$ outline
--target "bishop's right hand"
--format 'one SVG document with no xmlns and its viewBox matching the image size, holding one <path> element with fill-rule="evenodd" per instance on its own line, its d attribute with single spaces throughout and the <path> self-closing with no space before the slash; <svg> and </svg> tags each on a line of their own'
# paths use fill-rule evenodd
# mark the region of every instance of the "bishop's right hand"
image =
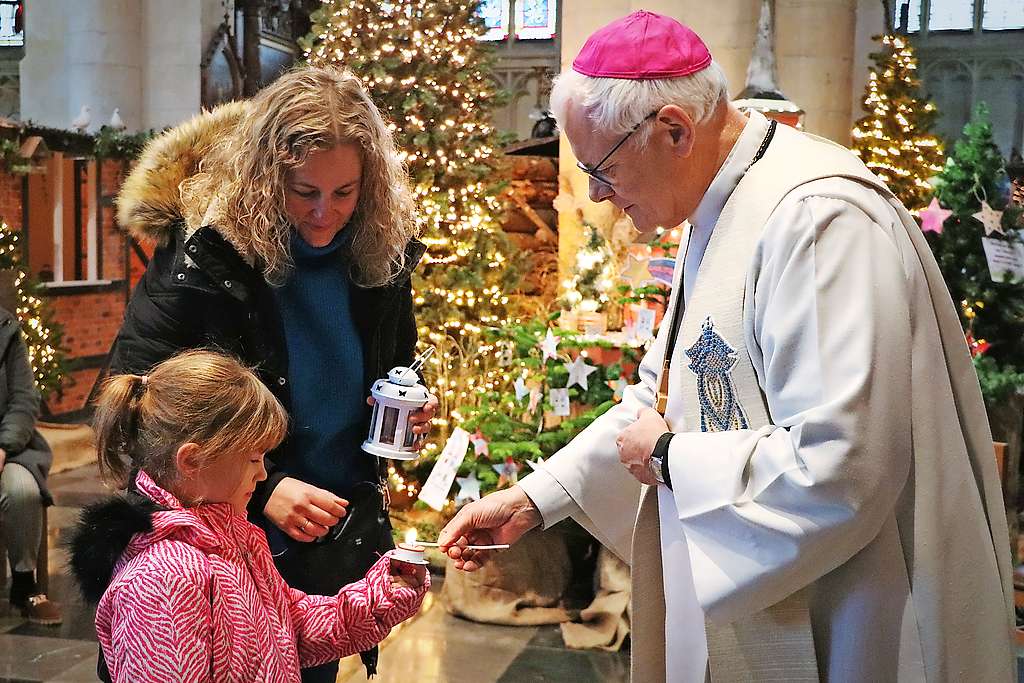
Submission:
<svg viewBox="0 0 1024 683">
<path fill-rule="evenodd" d="M 542 523 L 541 515 L 524 491 L 518 485 L 493 493 L 463 507 L 441 531 L 438 542 L 441 548 L 453 561 L 455 568 L 472 572 L 484 565 L 492 552 L 468 549 L 468 545 L 513 544 L 527 532 Z"/>
</svg>

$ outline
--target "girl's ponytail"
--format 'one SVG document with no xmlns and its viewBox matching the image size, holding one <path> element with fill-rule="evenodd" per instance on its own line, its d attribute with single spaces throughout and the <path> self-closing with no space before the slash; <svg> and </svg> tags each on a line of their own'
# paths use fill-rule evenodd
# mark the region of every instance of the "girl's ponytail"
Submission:
<svg viewBox="0 0 1024 683">
<path fill-rule="evenodd" d="M 269 450 L 279 445 L 287 430 L 287 415 L 282 406 L 252 371 L 231 357 L 205 350 L 194 350 L 180 353 L 158 364 L 146 376 L 132 375 L 113 376 L 105 383 L 97 402 L 94 423 L 101 474 L 120 488 L 125 487 L 134 470 L 142 469 L 159 485 L 170 491 L 178 477 L 176 453 L 184 443 L 198 444 L 197 461 L 210 462 L 224 454 L 245 455 Z"/>
<path fill-rule="evenodd" d="M 132 453 L 137 434 L 141 401 L 145 391 L 147 378 L 142 375 L 116 375 L 106 381 L 97 401 L 94 421 L 99 467 L 102 475 L 113 482 L 120 488 L 126 486 L 131 467 Z"/>
</svg>

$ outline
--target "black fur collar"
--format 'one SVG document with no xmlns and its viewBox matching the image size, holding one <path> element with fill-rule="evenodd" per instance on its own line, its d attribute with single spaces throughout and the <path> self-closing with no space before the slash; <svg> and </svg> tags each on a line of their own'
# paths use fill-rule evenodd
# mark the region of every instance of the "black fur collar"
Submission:
<svg viewBox="0 0 1024 683">
<path fill-rule="evenodd" d="M 90 505 L 84 508 L 67 544 L 72 572 L 77 580 L 83 595 L 90 602 L 97 604 L 111 581 L 114 568 L 134 535 L 152 531 L 152 514 L 164 508 L 147 498 L 136 493 L 128 492 Z"/>
</svg>

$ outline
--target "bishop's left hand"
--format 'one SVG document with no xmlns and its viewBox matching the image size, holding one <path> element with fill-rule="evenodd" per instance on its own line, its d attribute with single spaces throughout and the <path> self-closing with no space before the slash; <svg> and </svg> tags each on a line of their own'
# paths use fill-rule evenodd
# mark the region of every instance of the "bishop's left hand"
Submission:
<svg viewBox="0 0 1024 683">
<path fill-rule="evenodd" d="M 649 485 L 658 485 L 649 467 L 649 460 L 660 436 L 670 429 L 662 416 L 654 408 L 640 408 L 636 420 L 622 431 L 616 439 L 620 460 L 627 470 L 640 482 Z"/>
<path fill-rule="evenodd" d="M 417 448 L 422 448 L 426 441 L 427 436 L 431 430 L 432 426 L 431 422 L 436 414 L 439 404 L 438 397 L 430 393 L 427 403 L 421 408 L 409 414 L 409 423 L 413 425 L 412 430 L 417 436 L 416 442 Z M 367 404 L 371 406 L 375 403 L 373 397 L 367 397 Z"/>
</svg>

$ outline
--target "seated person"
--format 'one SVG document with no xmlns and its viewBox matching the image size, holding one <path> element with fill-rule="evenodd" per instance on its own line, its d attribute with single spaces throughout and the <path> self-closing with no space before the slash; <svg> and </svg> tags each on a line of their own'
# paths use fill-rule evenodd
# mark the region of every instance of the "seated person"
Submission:
<svg viewBox="0 0 1024 683">
<path fill-rule="evenodd" d="M 16 316 L 0 307 L 0 422 L 0 522 L 12 572 L 10 603 L 32 622 L 57 626 L 62 620 L 60 608 L 38 589 L 36 573 L 41 534 L 45 533 L 43 526 L 43 507 L 53 503 L 46 485 L 47 474 L 52 462 L 52 452 L 43 437 L 35 428 L 40 404 L 40 395 L 35 386 L 27 348 Z"/>
</svg>

